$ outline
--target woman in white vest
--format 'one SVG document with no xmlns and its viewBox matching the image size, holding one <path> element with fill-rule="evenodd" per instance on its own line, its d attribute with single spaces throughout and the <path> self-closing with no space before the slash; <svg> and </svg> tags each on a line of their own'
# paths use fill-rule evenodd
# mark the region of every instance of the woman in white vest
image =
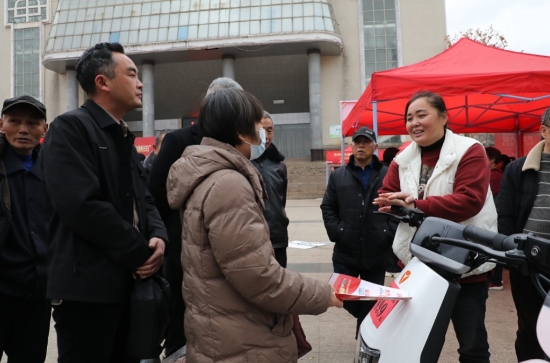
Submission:
<svg viewBox="0 0 550 363">
<path fill-rule="evenodd" d="M 413 142 L 397 155 L 391 164 L 378 198 L 373 201 L 381 207 L 379 211 L 390 212 L 391 204 L 411 208 L 415 207 L 423 211 L 425 215 L 443 218 L 466 225 L 471 224 L 497 232 L 497 215 L 491 191 L 489 187 L 490 171 L 484 147 L 476 140 L 455 134 L 447 128 L 448 115 L 445 103 L 441 96 L 432 92 L 422 91 L 415 94 L 406 105 L 405 126 Z M 477 363 L 489 363 L 489 349 L 484 321 L 488 294 L 488 287 L 485 272 L 493 268 L 494 264 L 485 264 L 458 280 L 462 287 L 452 315 L 453 324 L 459 344 L 460 362 Z M 406 264 L 413 258 L 408 247 L 416 229 L 400 223 L 393 244 L 393 250 L 402 263 Z"/>
</svg>

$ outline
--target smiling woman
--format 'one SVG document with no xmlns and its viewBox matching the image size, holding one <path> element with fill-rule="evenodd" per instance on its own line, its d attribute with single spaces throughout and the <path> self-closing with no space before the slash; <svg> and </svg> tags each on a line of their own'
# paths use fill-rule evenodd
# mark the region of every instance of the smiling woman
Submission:
<svg viewBox="0 0 550 363">
<path fill-rule="evenodd" d="M 413 142 L 393 159 L 375 204 L 380 205 L 380 211 L 390 212 L 392 204 L 410 208 L 415 207 L 423 211 L 425 215 L 448 219 L 465 225 L 472 224 L 482 228 L 496 232 L 497 215 L 491 191 L 489 187 L 490 171 L 484 148 L 477 140 L 457 135 L 447 128 L 447 112 L 444 100 L 441 96 L 432 92 L 423 91 L 415 94 L 409 101 L 406 108 L 405 123 Z M 487 335 L 484 322 L 488 289 L 485 272 L 493 268 L 495 264 L 485 264 L 465 275 L 460 281 L 461 290 L 452 315 L 453 324 L 460 347 L 460 361 L 489 362 Z M 402 224 L 398 227 L 393 243 L 393 249 L 396 255 L 405 265 L 412 259 L 409 245 L 415 230 Z"/>
</svg>

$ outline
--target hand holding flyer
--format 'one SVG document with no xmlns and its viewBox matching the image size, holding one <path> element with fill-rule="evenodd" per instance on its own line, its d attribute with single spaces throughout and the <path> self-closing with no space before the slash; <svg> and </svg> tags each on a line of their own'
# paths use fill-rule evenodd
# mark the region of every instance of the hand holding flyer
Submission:
<svg viewBox="0 0 550 363">
<path fill-rule="evenodd" d="M 407 300 L 412 298 L 407 290 L 398 289 L 396 284 L 392 284 L 393 287 L 388 287 L 365 281 L 355 277 L 336 273 L 333 273 L 328 281 L 334 289 L 338 298 L 342 300 Z"/>
</svg>

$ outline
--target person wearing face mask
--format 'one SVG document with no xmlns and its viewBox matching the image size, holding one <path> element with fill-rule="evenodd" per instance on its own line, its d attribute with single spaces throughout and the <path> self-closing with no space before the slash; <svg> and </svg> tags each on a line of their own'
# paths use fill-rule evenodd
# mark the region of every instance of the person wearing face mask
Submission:
<svg viewBox="0 0 550 363">
<path fill-rule="evenodd" d="M 273 143 L 274 127 L 274 123 L 271 116 L 268 112 L 264 111 L 262 121 L 265 138 L 265 150 L 259 157 L 251 158 L 252 163 L 260 173 L 266 186 L 266 190 L 268 197 L 265 201 L 265 205 L 264 216 L 269 226 L 270 238 L 275 254 L 276 259 L 282 267 L 286 267 L 287 263 L 288 231 L 289 220 L 285 211 L 288 180 L 287 179 L 287 169 L 284 162 L 285 157 L 281 154 Z"/>
<path fill-rule="evenodd" d="M 471 224 L 495 232 L 497 231 L 497 214 L 490 187 L 490 174 L 489 163 L 483 146 L 475 139 L 457 135 L 447 128 L 448 115 L 444 100 L 440 95 L 427 91 L 421 91 L 412 96 L 405 108 L 405 126 L 413 141 L 391 163 L 384 183 L 374 204 L 379 206 L 381 212 L 391 212 L 391 204 L 411 208 L 415 207 L 424 212 L 426 217 L 439 217 L 465 225 Z M 459 363 L 488 363 L 490 355 L 486 329 L 484 322 L 488 292 L 486 273 L 494 267 L 494 263 L 486 263 L 460 278 L 461 289 L 451 317 L 459 346 Z M 402 263 L 407 264 L 412 258 L 409 246 L 416 229 L 401 223 L 398 228 L 393 243 L 393 250 Z M 442 346 L 446 337 L 442 336 L 440 342 Z"/>
<path fill-rule="evenodd" d="M 347 165 L 339 168 L 330 175 L 328 184 L 321 206 L 325 227 L 330 240 L 335 242 L 334 250 L 332 259 L 334 272 L 356 277 L 373 283 L 384 285 L 385 272 L 391 253 L 391 246 L 397 225 L 395 220 L 380 214 L 373 214 L 378 208 L 372 204 L 387 172 L 388 168 L 380 161 L 375 153 L 378 147 L 375 132 L 367 127 L 362 127 L 354 132 L 352 139 L 352 154 Z M 345 301 L 344 308 L 357 319 L 357 332 L 361 323 L 374 305 L 375 301 Z"/>
<path fill-rule="evenodd" d="M 186 307 L 184 325 L 187 342 L 187 359 L 191 362 L 297 362 L 297 345 L 292 330 L 292 314 L 321 314 L 332 306 L 342 307 L 328 283 L 309 278 L 283 268 L 276 260 L 269 237 L 269 230 L 263 214 L 266 191 L 262 178 L 250 161 L 251 157 L 260 155 L 262 126 L 262 106 L 256 98 L 245 91 L 234 89 L 221 89 L 205 97 L 200 109 L 198 122 L 204 136 L 200 145 L 187 147 L 182 157 L 171 166 L 167 181 L 168 201 L 171 208 L 179 210 L 182 218 L 182 238 L 183 294 Z"/>
</svg>

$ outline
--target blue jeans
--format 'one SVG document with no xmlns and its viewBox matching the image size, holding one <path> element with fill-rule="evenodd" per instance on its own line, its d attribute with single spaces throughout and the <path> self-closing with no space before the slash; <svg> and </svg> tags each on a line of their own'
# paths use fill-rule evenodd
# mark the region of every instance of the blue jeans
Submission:
<svg viewBox="0 0 550 363">
<path fill-rule="evenodd" d="M 489 363 L 490 354 L 486 328 L 484 322 L 486 310 L 486 301 L 488 297 L 488 285 L 486 281 L 468 284 L 461 284 L 461 290 L 457 299 L 451 318 L 459 345 L 459 363 Z"/>
<path fill-rule="evenodd" d="M 384 285 L 386 266 L 384 266 L 372 269 L 361 269 L 333 262 L 334 272 L 355 277 L 359 277 L 363 280 L 377 284 Z M 344 301 L 344 309 L 348 311 L 352 315 L 357 318 L 356 335 L 363 320 L 368 314 L 376 302 L 375 300 L 371 301 Z"/>
</svg>

